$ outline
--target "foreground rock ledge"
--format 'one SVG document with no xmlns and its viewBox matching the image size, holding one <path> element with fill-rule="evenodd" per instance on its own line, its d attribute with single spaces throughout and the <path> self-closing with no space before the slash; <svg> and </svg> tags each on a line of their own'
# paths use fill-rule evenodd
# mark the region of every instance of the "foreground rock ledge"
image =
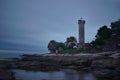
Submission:
<svg viewBox="0 0 120 80">
<path fill-rule="evenodd" d="M 47 71 L 51 70 L 53 71 L 54 70 L 60 70 L 62 68 L 68 68 L 72 69 L 81 70 L 92 71 L 95 75 L 95 76 L 99 77 L 103 79 L 118 80 L 120 80 L 120 53 L 118 52 L 102 52 L 104 53 L 89 54 L 91 53 L 72 54 L 74 55 L 66 54 L 51 54 L 35 55 L 24 55 L 19 59 L 15 58 L 17 59 L 7 60 L 1 60 L 0 63 L 0 69 L 16 69 L 33 70 Z"/>
<path fill-rule="evenodd" d="M 15 80 L 14 73 L 12 71 L 8 70 L 0 70 L 0 80 Z"/>
</svg>

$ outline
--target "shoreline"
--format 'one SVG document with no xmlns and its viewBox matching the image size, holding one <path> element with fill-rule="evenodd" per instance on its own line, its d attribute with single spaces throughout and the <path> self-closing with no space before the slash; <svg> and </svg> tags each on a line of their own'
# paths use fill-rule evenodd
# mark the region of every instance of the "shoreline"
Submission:
<svg viewBox="0 0 120 80">
<path fill-rule="evenodd" d="M 119 80 L 120 78 L 120 53 L 118 52 L 104 52 L 102 53 L 89 53 L 73 54 L 44 54 L 40 55 L 36 54 L 29 54 L 31 55 L 25 54 L 20 57 L 22 58 L 16 58 L 9 60 L 0 60 L 0 69 L 21 69 L 25 70 L 42 71 L 51 71 L 63 69 L 74 69 L 79 71 L 83 70 L 84 71 L 90 71 L 95 74 L 95 76 L 102 78 L 108 79 Z"/>
</svg>

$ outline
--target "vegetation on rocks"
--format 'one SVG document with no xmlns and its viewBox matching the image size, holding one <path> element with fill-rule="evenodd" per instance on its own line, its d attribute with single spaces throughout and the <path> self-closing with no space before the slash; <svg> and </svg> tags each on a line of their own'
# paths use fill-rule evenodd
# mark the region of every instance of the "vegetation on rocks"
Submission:
<svg viewBox="0 0 120 80">
<path fill-rule="evenodd" d="M 77 42 L 76 38 L 73 36 L 71 36 L 67 38 L 66 39 L 65 43 L 61 42 L 58 42 L 54 40 L 51 40 L 48 45 L 48 50 L 52 53 L 72 53 L 76 52 Z"/>
</svg>

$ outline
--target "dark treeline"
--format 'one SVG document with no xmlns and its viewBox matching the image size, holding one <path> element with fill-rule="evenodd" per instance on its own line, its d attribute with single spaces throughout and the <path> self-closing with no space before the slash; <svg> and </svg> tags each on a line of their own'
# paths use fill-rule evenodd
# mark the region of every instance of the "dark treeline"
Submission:
<svg viewBox="0 0 120 80">
<path fill-rule="evenodd" d="M 105 25 L 99 28 L 95 37 L 97 38 L 95 40 L 90 43 L 95 46 L 99 46 L 99 48 L 101 51 L 108 50 L 119 50 L 120 48 L 120 18 L 119 20 L 111 23 L 110 28 L 109 28 Z"/>
</svg>

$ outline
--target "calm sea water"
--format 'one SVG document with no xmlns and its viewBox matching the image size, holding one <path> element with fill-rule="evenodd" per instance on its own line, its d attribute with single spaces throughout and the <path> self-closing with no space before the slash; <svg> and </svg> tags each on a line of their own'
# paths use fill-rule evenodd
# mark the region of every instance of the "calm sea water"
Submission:
<svg viewBox="0 0 120 80">
<path fill-rule="evenodd" d="M 17 58 L 21 57 L 21 55 L 26 54 L 43 54 L 41 53 L 29 53 L 25 52 L 27 53 L 23 52 L 0 52 L 0 60 L 4 59 Z"/>
<path fill-rule="evenodd" d="M 93 75 L 92 73 L 84 72 L 79 72 L 75 70 L 65 69 L 66 70 L 56 71 L 45 72 L 37 71 L 38 72 L 32 71 L 18 70 L 13 70 L 13 71 L 15 74 L 16 79 L 19 80 L 97 80 Z"/>
<path fill-rule="evenodd" d="M 12 52 L 0 52 L 0 60 L 3 59 L 16 58 L 20 57 L 20 56 L 24 54 L 22 53 L 18 53 L 14 52 L 10 53 Z"/>
</svg>

